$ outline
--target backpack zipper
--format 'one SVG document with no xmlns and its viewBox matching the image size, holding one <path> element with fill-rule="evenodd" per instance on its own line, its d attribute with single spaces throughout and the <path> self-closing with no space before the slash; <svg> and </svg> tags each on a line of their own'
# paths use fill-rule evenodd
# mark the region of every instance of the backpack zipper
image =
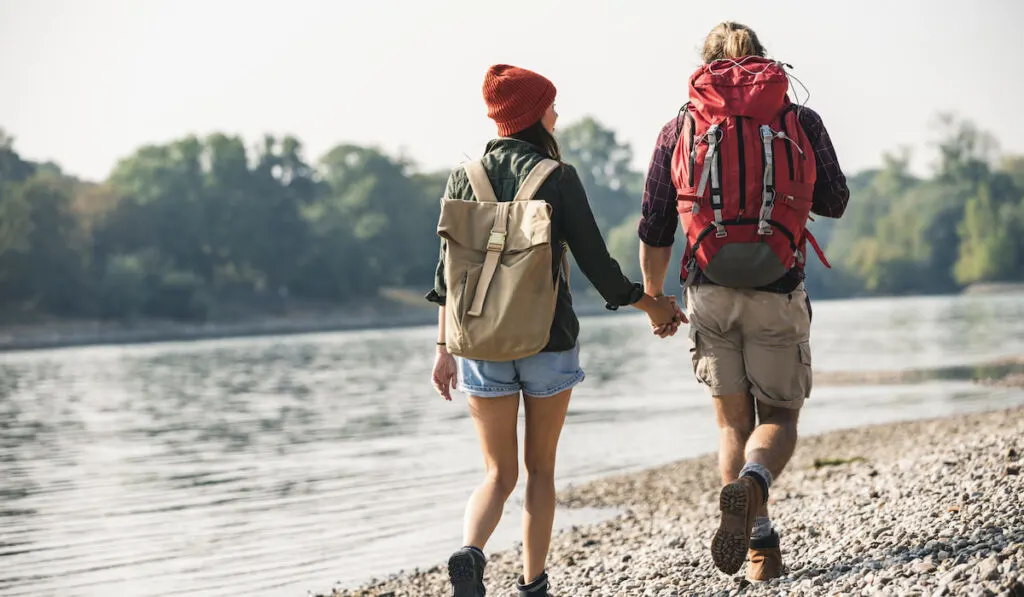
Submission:
<svg viewBox="0 0 1024 597">
<path fill-rule="evenodd" d="M 696 167 L 695 142 L 695 121 L 689 111 L 687 110 L 686 115 L 690 123 L 689 132 L 690 136 L 689 145 L 689 185 L 692 189 L 694 185 L 694 171 Z"/>
<path fill-rule="evenodd" d="M 795 177 L 792 149 L 789 142 L 784 143 L 789 171 L 789 178 L 791 181 L 796 180 Z M 786 117 L 791 110 L 787 108 L 783 113 L 781 119 L 781 132 L 785 134 L 788 138 L 788 132 L 786 126 Z"/>
<path fill-rule="evenodd" d="M 739 170 L 739 213 L 736 220 L 741 220 L 745 210 L 745 204 L 746 200 L 745 193 L 746 189 L 745 170 L 745 153 L 743 137 L 743 117 L 737 115 L 734 120 L 734 125 L 737 132 L 737 143 L 739 160 L 738 164 Z"/>
<path fill-rule="evenodd" d="M 789 242 L 792 249 L 796 252 L 797 248 L 793 234 L 785 226 L 774 220 L 766 220 L 769 225 L 783 233 Z M 716 230 L 715 224 L 709 224 L 697 236 L 691 249 L 691 255 L 695 256 L 702 240 L 711 232 Z M 736 225 L 757 225 L 760 220 L 752 218 L 747 219 L 741 219 L 724 223 L 725 226 Z"/>
</svg>

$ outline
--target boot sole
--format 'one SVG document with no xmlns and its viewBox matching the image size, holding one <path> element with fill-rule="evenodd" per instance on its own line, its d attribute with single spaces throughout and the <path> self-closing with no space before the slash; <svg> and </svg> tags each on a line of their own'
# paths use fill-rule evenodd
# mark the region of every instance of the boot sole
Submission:
<svg viewBox="0 0 1024 597">
<path fill-rule="evenodd" d="M 749 528 L 747 528 L 748 512 L 748 492 L 743 483 L 733 482 L 723 488 L 720 494 L 720 506 L 721 516 L 720 525 L 712 540 L 711 551 L 715 566 L 721 571 L 728 574 L 734 574 L 739 571 L 745 561 L 749 543 Z"/>
<path fill-rule="evenodd" d="M 453 589 L 452 597 L 483 597 L 483 593 L 478 591 L 478 581 L 475 575 L 475 563 L 471 554 L 462 552 L 453 555 L 449 558 L 448 565 L 449 578 Z"/>
</svg>

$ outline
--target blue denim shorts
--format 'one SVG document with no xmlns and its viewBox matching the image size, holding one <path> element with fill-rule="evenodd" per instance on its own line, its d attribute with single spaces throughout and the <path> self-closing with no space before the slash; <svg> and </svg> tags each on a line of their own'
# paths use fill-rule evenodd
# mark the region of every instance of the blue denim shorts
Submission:
<svg viewBox="0 0 1024 597">
<path fill-rule="evenodd" d="M 464 393 L 475 397 L 488 398 L 517 394 L 521 391 L 528 396 L 540 398 L 553 396 L 577 385 L 586 378 L 579 361 L 579 344 L 575 348 L 562 352 L 542 352 L 519 360 L 499 362 L 457 358 L 459 388 Z"/>
</svg>

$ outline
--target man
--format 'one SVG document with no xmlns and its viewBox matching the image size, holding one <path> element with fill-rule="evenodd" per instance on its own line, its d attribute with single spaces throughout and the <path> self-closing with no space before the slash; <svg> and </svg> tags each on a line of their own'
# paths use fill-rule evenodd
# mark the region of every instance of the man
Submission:
<svg viewBox="0 0 1024 597">
<path fill-rule="evenodd" d="M 767 506 L 768 491 L 794 453 L 800 410 L 811 389 L 810 304 L 803 286 L 806 239 L 817 249 L 812 236 L 803 231 L 809 211 L 822 216 L 840 218 L 846 207 L 850 193 L 822 119 L 812 109 L 793 105 L 786 96 L 787 80 L 781 64 L 764 59 L 765 52 L 752 30 L 736 23 L 722 23 L 711 32 L 704 46 L 704 65 L 690 80 L 690 102 L 661 131 L 649 166 L 642 206 L 640 258 L 647 294 L 662 295 L 677 224 L 682 216 L 687 249 L 683 298 L 689 318 L 694 373 L 713 395 L 719 431 L 719 465 L 723 486 L 720 497 L 721 521 L 711 547 L 716 567 L 733 575 L 749 556 L 748 579 L 757 582 L 783 575 L 779 536 L 772 527 Z M 660 327 L 654 333 L 664 336 L 676 330 Z"/>
</svg>

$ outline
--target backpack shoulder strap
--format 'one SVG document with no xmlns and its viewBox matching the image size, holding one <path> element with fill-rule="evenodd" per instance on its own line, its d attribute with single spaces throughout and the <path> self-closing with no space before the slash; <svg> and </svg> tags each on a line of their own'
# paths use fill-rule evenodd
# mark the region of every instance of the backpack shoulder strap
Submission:
<svg viewBox="0 0 1024 597">
<path fill-rule="evenodd" d="M 539 163 L 532 169 L 523 185 L 517 193 L 515 201 L 528 200 L 533 199 L 545 180 L 556 170 L 561 166 L 560 162 L 550 159 L 545 159 Z M 559 268 L 560 272 L 566 283 L 567 288 L 571 293 L 570 272 L 570 267 L 568 259 L 569 248 L 564 242 L 561 248 L 562 252 Z"/>
<path fill-rule="evenodd" d="M 533 199 L 540 188 L 553 171 L 560 167 L 560 162 L 552 159 L 544 159 L 532 168 L 526 179 L 517 192 L 513 201 L 528 201 Z"/>
<path fill-rule="evenodd" d="M 465 168 L 471 188 L 478 201 L 483 202 L 498 202 L 493 189 L 489 181 L 481 160 L 477 159 L 466 163 Z"/>
<path fill-rule="evenodd" d="M 689 109 L 690 101 L 686 101 L 680 108 L 677 114 L 676 120 L 677 132 L 677 136 L 681 141 L 684 125 L 689 120 L 691 133 L 692 133 L 694 126 L 693 122 L 694 120 L 692 114 Z"/>
<path fill-rule="evenodd" d="M 516 195 L 514 201 L 527 201 L 533 199 L 541 186 L 552 173 L 561 166 L 561 163 L 552 159 L 544 159 L 533 168 L 520 188 Z M 566 282 L 567 287 L 571 293 L 570 274 L 570 267 L 568 261 L 568 246 L 562 246 L 562 256 L 560 262 L 560 271 Z"/>
</svg>

